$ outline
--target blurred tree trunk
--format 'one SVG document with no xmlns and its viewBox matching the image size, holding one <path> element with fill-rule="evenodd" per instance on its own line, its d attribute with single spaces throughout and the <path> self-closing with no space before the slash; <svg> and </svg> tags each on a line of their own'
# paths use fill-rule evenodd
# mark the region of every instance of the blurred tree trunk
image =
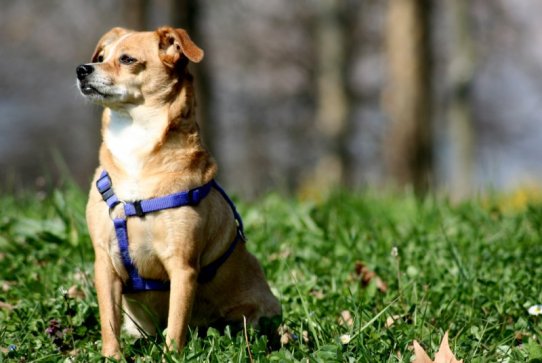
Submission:
<svg viewBox="0 0 542 363">
<path fill-rule="evenodd" d="M 431 92 L 430 81 L 431 69 L 429 32 L 430 24 L 430 0 L 389 0 L 386 36 L 387 57 L 389 69 L 387 85 L 384 98 L 384 103 L 391 120 L 391 126 L 386 140 L 384 153 L 387 165 L 387 171 L 393 182 L 399 185 L 411 185 L 419 193 L 427 192 L 433 181 L 433 162 L 431 112 Z"/>
<path fill-rule="evenodd" d="M 471 96 L 470 92 L 474 69 L 474 53 L 470 29 L 469 4 L 468 0 L 447 0 L 447 7 L 453 19 L 453 28 L 451 54 L 451 61 L 448 74 L 448 83 L 451 89 L 447 110 L 452 149 L 450 190 L 452 199 L 457 200 L 464 199 L 472 193 L 474 162 L 474 128 L 472 124 L 471 105 Z"/>
<path fill-rule="evenodd" d="M 209 71 L 205 57 L 202 62 L 191 68 L 193 74 L 195 78 L 195 83 L 197 102 L 197 112 L 198 122 L 202 130 L 203 136 L 203 141 L 212 153 L 214 148 L 215 133 L 212 131 L 215 124 L 212 120 L 211 104 L 210 103 L 212 91 L 209 76 Z M 199 24 L 200 5 L 200 1 L 194 0 L 171 0 L 171 25 L 175 27 L 180 27 L 186 29 L 193 41 L 205 51 L 205 44 Z"/>
<path fill-rule="evenodd" d="M 149 9 L 149 0 L 125 0 L 123 3 L 124 10 L 123 13 L 125 17 L 128 27 L 137 30 L 141 31 L 146 30 L 147 26 L 147 17 Z"/>
<path fill-rule="evenodd" d="M 318 10 L 316 28 L 316 36 L 317 64 L 316 125 L 323 139 L 325 151 L 318 162 L 311 178 L 312 188 L 317 188 L 324 191 L 343 184 L 347 178 L 348 168 L 348 154 L 346 142 L 350 109 L 350 101 L 345 78 L 348 60 L 347 47 L 347 35 L 348 27 L 345 21 L 347 17 L 345 13 L 346 7 L 342 0 L 319 0 L 318 5 Z"/>
</svg>

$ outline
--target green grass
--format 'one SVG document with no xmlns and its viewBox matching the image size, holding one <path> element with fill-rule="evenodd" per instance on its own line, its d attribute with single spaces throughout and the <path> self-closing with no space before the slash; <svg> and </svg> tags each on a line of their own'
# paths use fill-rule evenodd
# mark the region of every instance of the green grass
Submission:
<svg viewBox="0 0 542 363">
<path fill-rule="evenodd" d="M 417 339 L 432 357 L 445 331 L 450 331 L 450 345 L 458 358 L 468 362 L 494 362 L 541 361 L 542 351 L 538 338 L 542 335 L 540 318 L 528 315 L 527 308 L 542 301 L 542 206 L 531 206 L 524 211 L 507 214 L 473 201 L 455 207 L 443 200 L 428 198 L 422 201 L 410 196 L 379 196 L 342 192 L 320 203 L 301 202 L 272 195 L 250 204 L 238 203 L 245 221 L 250 248 L 261 261 L 274 291 L 282 301 L 284 323 L 288 331 L 289 343 L 270 352 L 266 339 L 249 329 L 247 343 L 242 332 L 232 336 L 228 331 L 222 336 L 212 329 L 204 339 L 192 333 L 186 349 L 179 355 L 164 354 L 160 339 L 147 339 L 134 342 L 123 336 L 124 353 L 128 362 L 158 362 L 162 356 L 168 362 L 248 362 L 250 349 L 254 361 L 265 362 L 409 362 L 412 357 L 412 340 Z M 0 301 L 12 305 L 14 309 L 0 308 L 0 362 L 87 362 L 100 361 L 100 342 L 97 303 L 92 283 L 93 254 L 83 216 L 85 194 L 69 187 L 44 198 L 34 195 L 0 197 Z M 356 270 L 356 261 L 361 261 L 387 284 L 387 292 L 379 289 L 374 278 L 365 286 Z M 75 285 L 86 294 L 86 298 L 70 298 L 65 291 Z M 338 318 L 345 309 L 352 315 L 350 324 L 340 323 Z M 339 336 L 349 334 L 351 342 L 342 345 Z M 385 324 L 391 316 L 400 317 L 390 327 Z M 391 255 L 392 247 L 397 247 L 398 256 Z"/>
</svg>

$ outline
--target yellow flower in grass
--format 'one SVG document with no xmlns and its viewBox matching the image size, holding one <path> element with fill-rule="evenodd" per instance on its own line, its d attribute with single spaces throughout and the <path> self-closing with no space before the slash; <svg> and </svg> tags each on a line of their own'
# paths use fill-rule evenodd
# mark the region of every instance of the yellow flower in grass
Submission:
<svg viewBox="0 0 542 363">
<path fill-rule="evenodd" d="M 528 310 L 528 312 L 530 315 L 537 316 L 542 314 L 542 305 L 540 304 L 539 304 L 531 306 Z"/>
</svg>

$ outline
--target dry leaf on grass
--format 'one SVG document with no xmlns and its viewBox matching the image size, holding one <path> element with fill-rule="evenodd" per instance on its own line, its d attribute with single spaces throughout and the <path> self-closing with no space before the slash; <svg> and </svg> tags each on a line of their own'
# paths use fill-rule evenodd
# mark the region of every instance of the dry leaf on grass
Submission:
<svg viewBox="0 0 542 363">
<path fill-rule="evenodd" d="M 268 261 L 282 260 L 286 259 L 291 255 L 291 251 L 288 249 L 287 249 L 274 253 L 270 254 L 268 258 Z"/>
<path fill-rule="evenodd" d="M 280 341 L 282 346 L 288 345 L 291 341 L 295 341 L 296 339 L 295 335 L 291 332 L 288 326 L 281 324 L 278 329 L 278 333 L 280 336 Z"/>
<path fill-rule="evenodd" d="M 320 290 L 313 290 L 315 289 L 311 290 L 310 294 L 316 298 L 316 299 L 320 300 L 324 298 L 325 297 L 324 293 Z"/>
<path fill-rule="evenodd" d="M 89 280 L 89 276 L 83 271 L 79 270 L 74 273 L 74 278 L 77 282 L 84 283 L 88 281 Z"/>
<path fill-rule="evenodd" d="M 454 355 L 449 346 L 448 339 L 448 332 L 446 332 L 442 340 L 440 345 L 439 350 L 435 355 L 435 359 L 434 361 L 429 357 L 425 351 L 419 344 L 415 339 L 413 343 L 414 347 L 415 357 L 413 363 L 463 363 L 463 360 L 458 360 Z"/>
<path fill-rule="evenodd" d="M 419 344 L 415 339 L 413 343 L 414 348 L 415 358 L 413 362 L 414 363 L 433 363 L 433 362 L 422 347 Z"/>
<path fill-rule="evenodd" d="M 0 309 L 11 310 L 13 310 L 14 306 L 10 304 L 0 301 Z"/>
<path fill-rule="evenodd" d="M 282 334 L 281 334 L 280 338 L 280 342 L 282 346 L 288 345 L 290 342 L 290 341 L 294 340 L 292 336 L 289 332 L 287 332 Z"/>
<path fill-rule="evenodd" d="M 385 326 L 386 328 L 390 328 L 391 326 L 395 324 L 396 321 L 401 319 L 403 318 L 399 315 L 391 315 L 393 316 L 388 316 L 386 320 Z"/>
<path fill-rule="evenodd" d="M 10 290 L 13 285 L 14 287 L 15 283 L 16 282 L 8 281 L 2 281 L 0 284 L 1 290 L 4 292 L 6 292 Z"/>
<path fill-rule="evenodd" d="M 310 339 L 309 336 L 308 331 L 304 330 L 302 332 L 302 339 L 304 343 L 309 343 Z"/>
<path fill-rule="evenodd" d="M 282 346 L 289 344 L 290 341 L 294 340 L 293 337 L 293 336 L 286 325 L 281 324 L 278 329 L 278 333 L 280 336 L 280 341 Z"/>
<path fill-rule="evenodd" d="M 70 287 L 67 292 L 67 296 L 72 299 L 84 299 L 86 294 L 75 285 L 74 285 Z"/>
<path fill-rule="evenodd" d="M 362 286 L 364 287 L 368 286 L 371 281 L 374 281 L 375 285 L 379 291 L 383 293 L 387 292 L 388 288 L 387 284 L 373 271 L 368 268 L 364 263 L 360 261 L 356 261 L 355 266 L 355 272 L 356 276 L 360 281 Z"/>
<path fill-rule="evenodd" d="M 347 310 L 343 310 L 340 315 L 339 320 L 338 318 L 338 323 L 343 326 L 347 326 L 350 327 L 354 325 L 354 321 L 352 316 L 351 313 Z"/>
</svg>

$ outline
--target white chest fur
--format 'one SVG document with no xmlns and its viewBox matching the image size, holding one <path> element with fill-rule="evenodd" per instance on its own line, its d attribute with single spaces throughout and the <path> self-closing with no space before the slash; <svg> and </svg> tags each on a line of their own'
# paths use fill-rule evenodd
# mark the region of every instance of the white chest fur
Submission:
<svg viewBox="0 0 542 363">
<path fill-rule="evenodd" d="M 139 198 L 139 183 L 141 180 L 141 173 L 145 162 L 148 158 L 148 154 L 152 151 L 159 139 L 161 132 L 160 117 L 133 118 L 131 114 L 110 110 L 110 120 L 104 135 L 104 142 L 112 154 L 116 162 L 124 171 L 128 177 L 123 184 L 114 186 L 119 197 L 127 200 Z"/>
<path fill-rule="evenodd" d="M 118 163 L 122 166 L 126 173 L 132 176 L 138 176 L 142 167 L 142 155 L 148 147 L 151 140 L 151 136 L 148 130 L 146 130 L 145 126 L 134 122 L 131 117 L 127 114 L 111 111 L 110 116 L 110 121 L 106 131 L 105 142 L 108 148 L 111 152 Z"/>
</svg>

